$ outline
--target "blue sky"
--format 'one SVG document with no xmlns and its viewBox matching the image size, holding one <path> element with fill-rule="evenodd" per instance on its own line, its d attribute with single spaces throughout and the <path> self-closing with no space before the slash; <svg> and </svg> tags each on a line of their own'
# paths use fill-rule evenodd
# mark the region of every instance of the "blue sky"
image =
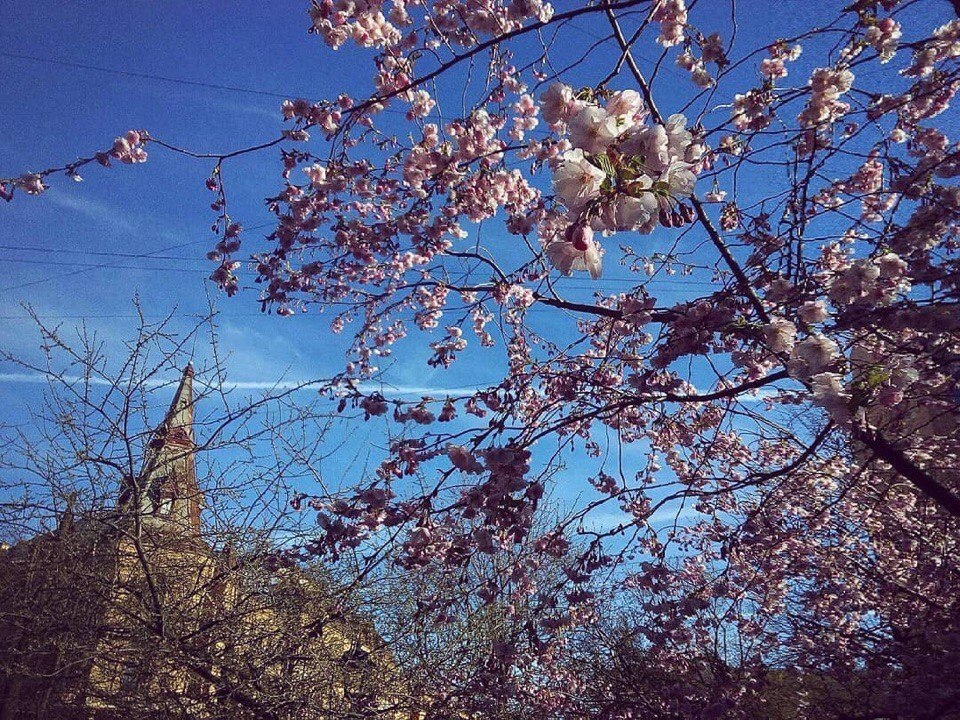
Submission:
<svg viewBox="0 0 960 720">
<path fill-rule="evenodd" d="M 47 167 L 103 147 L 128 128 L 146 128 L 157 137 L 182 147 L 203 151 L 236 149 L 275 136 L 281 127 L 278 108 L 283 97 L 330 98 L 343 91 L 362 96 L 370 86 L 354 49 L 333 53 L 307 32 L 306 1 L 129 3 L 105 0 L 95 3 L 18 3 L 0 2 L 4 20 L 0 34 L 0 177 Z M 83 321 L 116 346 L 135 328 L 131 299 L 136 293 L 149 313 L 159 316 L 174 311 L 185 318 L 205 311 L 212 298 L 221 314 L 221 350 L 227 353 L 230 379 L 255 387 L 281 378 L 303 379 L 326 376 L 341 367 L 344 342 L 328 333 L 326 319 L 314 315 L 285 319 L 260 314 L 254 289 L 227 301 L 205 279 L 212 267 L 203 256 L 211 246 L 209 196 L 203 185 L 211 166 L 148 147 L 151 159 L 143 166 L 90 170 L 79 185 L 58 178 L 43 198 L 24 197 L 0 208 L 0 254 L 6 271 L 0 279 L 0 349 L 30 357 L 37 353 L 38 339 L 19 304 L 28 301 L 45 321 L 70 327 Z M 261 201 L 280 186 L 276 152 L 231 161 L 224 169 L 232 206 L 252 237 L 270 218 Z M 427 368 L 422 349 L 401 356 L 387 372 L 387 381 L 400 388 L 455 388 L 497 380 L 498 366 L 489 359 L 468 361 L 448 372 Z M 771 3 L 749 0 L 739 3 L 739 36 L 753 47 L 809 26 L 820 5 L 794 0 L 777 4 L 774 24 Z M 0 420 L 38 402 L 40 385 L 0 373 Z M 668 113 L 678 108 L 693 88 L 669 58 L 662 72 L 661 106 Z M 728 3 L 701 2 L 692 16 L 703 31 L 729 34 Z M 558 51 L 571 57 L 606 27 L 584 18 L 566 36 L 570 45 Z M 655 286 L 664 304 L 679 300 L 698 288 L 692 282 L 673 279 Z M 599 289 L 623 290 L 625 271 L 609 265 Z M 589 62 L 572 73 L 572 84 L 597 81 Z M 642 61 L 649 62 L 656 48 L 639 49 Z M 586 288 L 583 276 L 569 281 L 570 287 Z M 355 437 L 361 445 L 371 441 L 366 430 Z M 210 351 L 201 345 L 195 349 L 200 359 Z M 559 10 L 575 5 L 558 1 Z"/>
<path fill-rule="evenodd" d="M 235 149 L 277 135 L 281 96 L 332 97 L 344 89 L 359 94 L 370 88 L 352 51 L 330 52 L 316 37 L 306 35 L 308 2 L 293 0 L 265 3 L 123 3 L 110 0 L 81 6 L 71 3 L 4 3 L 5 21 L 0 29 L 0 128 L 0 176 L 47 167 L 103 147 L 126 129 L 144 127 L 159 138 L 195 150 Z M 135 293 L 159 314 L 176 308 L 182 315 L 203 311 L 215 289 L 203 280 L 213 267 L 203 257 L 211 244 L 209 195 L 202 186 L 210 166 L 153 148 L 147 164 L 104 171 L 93 167 L 78 185 L 59 179 L 43 198 L 23 197 L 0 210 L 0 256 L 7 260 L 7 272 L 0 282 L 0 346 L 27 350 L 32 342 L 17 304 L 27 300 L 47 319 L 75 322 L 83 318 L 112 337 L 123 335 L 130 322 L 130 299 Z M 296 377 L 316 377 L 337 366 L 323 319 L 299 317 L 290 322 L 260 316 L 253 289 L 230 301 L 215 298 L 223 319 L 225 346 L 237 355 L 232 372 L 234 380 L 270 380 L 287 368 Z M 261 200 L 279 187 L 277 154 L 270 152 L 229 162 L 224 172 L 235 214 L 248 229 L 270 222 Z M 687 91 L 686 77 L 666 62 L 663 106 L 669 111 L 676 87 Z M 231 90 L 136 77 L 55 63 L 70 63 L 241 89 Z M 417 362 L 410 374 L 397 367 L 396 383 L 435 381 L 438 374 Z M 585 18 L 565 37 L 589 44 L 602 27 Z M 621 288 L 623 273 L 609 267 L 600 288 Z M 684 281 L 662 284 L 664 300 L 686 294 Z M 154 254 L 155 258 L 127 258 L 96 253 Z M 597 80 L 584 72 L 572 82 Z M 752 16 L 748 8 L 742 14 L 748 24 Z M 570 283 L 585 286 L 583 276 Z"/>
<path fill-rule="evenodd" d="M 307 33 L 306 1 L 268 3 L 193 3 L 137 4 L 106 2 L 88 5 L 7 3 L 0 39 L 0 86 L 4 97 L 0 109 L 0 175 L 49 166 L 104 146 L 129 127 L 146 127 L 156 136 L 190 149 L 206 150 L 242 147 L 278 133 L 280 96 L 331 97 L 346 88 L 360 94 L 370 81 L 356 72 L 357 59 L 348 52 L 333 53 Z M 22 197 L 0 209 L 0 256 L 8 260 L 6 277 L 0 282 L 0 347 L 28 353 L 37 343 L 18 303 L 30 302 L 45 319 L 73 324 L 82 320 L 117 341 L 133 327 L 131 299 L 134 294 L 160 315 L 175 309 L 185 315 L 204 311 L 215 288 L 203 280 L 212 268 L 203 255 L 211 247 L 209 195 L 202 186 L 210 166 L 154 149 L 147 164 L 104 171 L 92 168 L 80 185 L 58 180 L 43 198 Z M 253 289 L 232 300 L 215 297 L 223 325 L 222 344 L 233 356 L 230 367 L 233 380 L 270 382 L 283 372 L 297 378 L 323 376 L 341 364 L 323 318 L 299 317 L 290 322 L 260 315 Z M 236 214 L 249 229 L 270 221 L 261 201 L 279 185 L 277 155 L 272 153 L 234 160 L 223 170 Z M 389 378 L 397 385 L 463 385 L 461 377 L 448 384 L 419 360 L 407 368 L 400 362 Z M 62 65 L 57 61 L 250 90 L 246 92 L 175 83 Z M 96 253 L 156 254 L 157 258 L 127 258 Z M 495 379 L 495 372 L 480 378 L 470 369 L 470 383 Z M 583 41 L 592 41 L 586 20 Z"/>
</svg>

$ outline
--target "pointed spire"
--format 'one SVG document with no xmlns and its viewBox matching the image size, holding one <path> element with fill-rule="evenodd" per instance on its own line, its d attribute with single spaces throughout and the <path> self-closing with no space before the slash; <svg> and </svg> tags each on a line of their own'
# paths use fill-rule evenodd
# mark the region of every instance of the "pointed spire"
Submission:
<svg viewBox="0 0 960 720">
<path fill-rule="evenodd" d="M 174 443 L 180 445 L 193 445 L 193 426 L 194 412 L 192 387 L 194 374 L 192 363 L 188 363 L 185 368 L 179 385 L 163 423 L 157 432 L 151 444 L 158 440 L 165 444 Z"/>
<path fill-rule="evenodd" d="M 194 402 L 192 389 L 194 373 L 192 363 L 185 367 L 175 395 L 162 423 L 154 432 L 147 447 L 141 472 L 132 488 L 121 493 L 121 503 L 139 508 L 143 515 L 194 533 L 200 532 L 200 512 L 203 501 L 196 479 L 193 424 L 194 420 Z M 138 497 L 136 504 L 131 503 L 132 497 Z"/>
</svg>

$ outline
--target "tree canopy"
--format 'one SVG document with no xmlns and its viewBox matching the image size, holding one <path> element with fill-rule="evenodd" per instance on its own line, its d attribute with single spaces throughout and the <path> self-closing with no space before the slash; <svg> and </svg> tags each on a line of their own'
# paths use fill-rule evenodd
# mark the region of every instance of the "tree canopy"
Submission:
<svg viewBox="0 0 960 720">
<path fill-rule="evenodd" d="M 950 103 L 960 84 L 960 25 L 948 2 L 921 0 L 820 3 L 802 32 L 780 38 L 776 16 L 804 11 L 788 3 L 770 7 L 766 33 L 739 33 L 743 4 L 648 0 L 550 3 L 530 0 L 313 0 L 304 29 L 331 52 L 349 53 L 371 84 L 369 94 L 283 101 L 277 137 L 222 153 L 188 150 L 142 129 L 130 130 L 104 150 L 65 165 L 0 181 L 0 194 L 14 202 L 98 164 L 137 164 L 160 152 L 188 155 L 211 170 L 206 181 L 213 215 L 212 280 L 235 302 L 255 301 L 286 323 L 316 312 L 353 339 L 342 369 L 323 388 L 344 423 L 381 422 L 385 441 L 377 463 L 330 488 L 304 487 L 292 504 L 317 515 L 316 532 L 287 559 L 355 562 L 360 577 L 387 565 L 424 581 L 415 612 L 443 630 L 494 611 L 506 618 L 466 677 L 448 670 L 436 682 L 450 712 L 512 707 L 532 717 L 945 717 L 960 710 L 954 677 L 960 666 L 960 257 L 958 243 L 960 153 Z M 370 386 L 394 351 L 446 370 L 458 364 L 495 371 L 498 380 L 441 397 L 390 398 Z M 276 221 L 264 238 L 246 233 L 221 171 L 236 157 L 256 153 L 281 163 L 275 194 L 265 200 Z M 616 611 L 628 620 L 593 677 L 581 661 L 583 644 Z M 577 500 L 558 509 L 545 500 L 559 487 Z M 600 281 L 613 272 L 621 286 L 615 293 Z M 665 278 L 677 282 L 677 295 L 661 292 Z"/>
</svg>

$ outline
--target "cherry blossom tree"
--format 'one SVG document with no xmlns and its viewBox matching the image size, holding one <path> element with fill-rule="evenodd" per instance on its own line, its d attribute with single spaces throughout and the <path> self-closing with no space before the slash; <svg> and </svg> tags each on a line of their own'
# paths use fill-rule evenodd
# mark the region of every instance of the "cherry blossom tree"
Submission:
<svg viewBox="0 0 960 720">
<path fill-rule="evenodd" d="M 347 423 L 383 419 L 389 441 L 377 468 L 324 495 L 308 491 L 296 502 L 317 512 L 317 536 L 299 552 L 333 561 L 359 548 L 368 575 L 388 557 L 402 569 L 443 579 L 456 591 L 421 596 L 417 611 L 443 625 L 488 604 L 524 620 L 490 645 L 487 671 L 460 701 L 481 710 L 505 691 L 532 716 L 576 715 L 587 677 L 571 660 L 571 640 L 610 601 L 630 609 L 646 677 L 699 678 L 663 684 L 662 716 L 768 716 L 772 696 L 796 717 L 945 717 L 960 706 L 953 679 L 960 664 L 960 534 L 960 279 L 957 236 L 960 159 L 949 106 L 960 81 L 960 24 L 946 1 L 888 0 L 817 4 L 824 17 L 790 37 L 778 37 L 776 15 L 796 8 L 771 6 L 770 37 L 740 36 L 741 4 L 646 0 L 548 4 L 540 0 L 313 0 L 306 29 L 331 50 L 354 53 L 374 83 L 368 95 L 283 102 L 281 135 L 255 146 L 221 154 L 188 151 L 142 130 L 127 132 L 107 150 L 56 168 L 2 181 L 3 196 L 42 193 L 47 183 L 93 164 L 142 162 L 147 149 L 188 154 L 214 166 L 207 182 L 215 215 L 212 280 L 232 297 L 246 274 L 256 279 L 261 306 L 282 316 L 324 312 L 333 331 L 353 337 L 349 354 L 329 393 Z M 422 342 L 434 369 L 472 363 L 500 368 L 498 381 L 459 394 L 402 401 L 368 390 L 394 352 L 412 355 Z M 277 224 L 264 241 L 246 238 L 220 170 L 239 154 L 280 152 L 281 181 L 267 204 Z M 584 499 L 544 529 L 543 496 L 559 483 Z M 649 702 L 612 687 L 608 717 L 652 717 Z M 657 290 L 664 277 L 686 278 L 690 292 L 676 302 Z M 629 280 L 615 293 L 602 279 L 613 269 Z M 551 562 L 563 569 L 559 579 L 544 580 L 540 568 Z M 578 23 L 589 23 L 596 41 L 584 45 Z"/>
</svg>

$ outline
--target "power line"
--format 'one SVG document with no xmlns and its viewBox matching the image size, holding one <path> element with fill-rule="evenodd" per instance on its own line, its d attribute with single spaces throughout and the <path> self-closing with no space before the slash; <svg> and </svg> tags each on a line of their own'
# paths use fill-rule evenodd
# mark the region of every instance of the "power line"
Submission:
<svg viewBox="0 0 960 720">
<path fill-rule="evenodd" d="M 285 99 L 300 95 L 198 81 L 107 67 L 7 51 L 0 51 L 0 56 L 9 58 L 122 76 L 153 80 L 204 88 L 259 95 Z M 11 261 L 27 264 L 43 264 L 80 268 L 74 272 L 50 276 L 21 284 L 0 288 L 0 293 L 21 289 L 101 269 L 170 271 L 175 272 L 206 272 L 179 268 L 162 268 L 139 266 L 125 266 L 114 263 L 92 264 L 68 263 L 60 261 L 45 262 L 22 259 L 7 259 Z M 84 251 L 48 248 L 35 248 L 11 245 L 0 245 L 0 249 L 32 252 L 82 254 L 93 256 L 135 259 L 157 259 L 187 261 L 194 259 L 180 256 L 163 256 L 159 253 L 205 241 L 193 241 L 176 245 L 149 253 L 124 253 L 104 251 Z M 653 280 L 648 282 L 684 284 L 701 284 L 694 282 Z M 610 282 L 636 283 L 631 279 L 611 279 Z M 404 111 L 385 108 L 384 112 L 404 114 Z M 268 226 L 271 222 L 249 228 L 253 230 Z M 582 33 L 592 34 L 580 27 L 571 26 Z M 582 288 L 589 289 L 590 285 Z"/>
<path fill-rule="evenodd" d="M 25 314 L 17 315 L 0 315 L 0 320 L 9 321 L 13 320 L 30 321 L 34 319 L 41 320 L 76 320 L 99 319 L 136 319 L 142 317 L 146 319 L 164 318 L 169 315 L 145 313 L 140 314 L 126 313 L 115 313 L 111 314 L 65 314 L 29 315 Z M 255 312 L 247 312 L 243 313 L 233 313 L 223 316 L 228 319 L 238 317 L 269 317 L 269 313 Z M 198 314 L 186 313 L 179 316 L 188 318 L 199 317 Z"/>
<path fill-rule="evenodd" d="M 62 250 L 55 248 L 37 248 L 29 246 L 0 244 L 0 250 L 57 254 L 65 253 L 94 256 L 117 257 L 127 259 L 171 260 L 189 262 L 197 259 L 197 256 L 184 256 L 102 251 Z M 103 268 L 126 270 L 147 270 L 161 272 L 206 272 L 206 268 L 170 268 L 142 265 L 101 264 L 63 261 L 51 261 L 21 258 L 1 258 L 6 262 L 81 268 L 91 270 Z M 594 284 L 574 284 L 577 278 L 562 276 L 553 280 L 554 284 L 570 289 L 596 289 L 603 283 L 615 283 L 637 285 L 645 283 L 642 278 L 602 278 Z M 676 278 L 654 278 L 646 280 L 646 284 L 692 286 L 702 286 L 708 281 L 692 280 Z M 201 240 L 190 244 L 205 242 Z"/>
<path fill-rule="evenodd" d="M 0 51 L 0 56 L 11 58 L 98 72 L 142 79 L 146 79 L 204 88 L 252 94 L 283 99 L 301 96 L 279 93 L 277 92 L 184 79 L 133 71 L 122 70 L 76 62 L 11 52 Z"/>
<path fill-rule="evenodd" d="M 144 265 L 126 265 L 112 264 L 106 265 L 102 264 L 49 260 L 43 260 L 20 258 L 3 258 L 4 262 L 20 264 L 34 264 L 38 265 L 81 268 L 91 270 L 101 268 L 106 269 L 129 270 L 148 270 L 156 272 L 164 272 L 193 273 L 203 271 L 198 268 L 187 268 L 159 267 Z M 161 256 L 155 259 L 166 259 Z"/>
<path fill-rule="evenodd" d="M 106 251 L 101 251 L 66 249 L 43 247 L 33 247 L 29 246 L 0 244 L 0 250 L 6 250 L 22 252 L 37 253 L 79 255 L 106 257 L 135 258 L 140 258 L 145 257 L 140 253 L 129 253 Z M 196 260 L 196 256 L 156 255 L 154 256 L 148 256 L 152 259 L 157 259 L 183 261 Z"/>
<path fill-rule="evenodd" d="M 83 271 L 88 271 L 101 269 L 199 274 L 208 272 L 207 268 L 160 267 L 145 265 L 102 264 L 18 258 L 3 258 L 3 262 L 79 268 Z M 616 283 L 634 286 L 644 284 L 691 286 L 701 286 L 706 283 L 694 280 L 654 279 L 647 280 L 626 278 L 610 278 L 598 280 L 595 284 L 576 284 L 565 282 L 563 278 L 557 278 L 554 283 L 567 289 L 590 290 L 602 290 L 602 283 Z M 158 256 L 132 255 L 128 257 L 143 259 L 179 259 L 168 256 Z M 193 260 L 197 258 L 179 258 L 185 260 Z"/>
<path fill-rule="evenodd" d="M 158 273 L 201 274 L 208 274 L 209 268 L 201 268 L 160 267 L 145 265 L 97 264 L 62 261 L 53 261 L 13 258 L 2 258 L 3 262 L 79 268 L 78 272 L 57 276 L 53 276 L 26 284 L 36 284 L 61 277 L 69 277 L 78 273 L 102 269 L 129 271 L 142 271 Z M 694 287 L 706 285 L 706 281 L 663 279 L 656 278 L 647 280 L 626 278 L 610 278 L 598 280 L 595 284 L 564 282 L 564 278 L 554 279 L 554 284 L 562 288 L 572 290 L 594 290 L 603 291 L 603 283 L 612 283 L 633 286 L 645 285 L 666 286 L 685 286 Z M 147 260 L 151 256 L 137 256 Z M 1 292 L 17 288 L 3 288 Z M 161 256 L 155 259 L 169 259 Z"/>
<path fill-rule="evenodd" d="M 0 56 L 9 58 L 103 73 L 126 77 L 159 81 L 168 83 L 209 89 L 250 94 L 281 99 L 308 97 L 307 94 L 295 93 L 285 93 L 185 79 L 147 73 L 93 65 L 77 62 L 4 51 L 0 51 Z M 406 111 L 393 108 L 384 108 L 378 112 L 406 115 Z"/>
<path fill-rule="evenodd" d="M 53 275 L 24 283 L 0 288 L 0 293 L 8 292 L 38 285 L 57 279 L 62 279 L 84 273 L 99 269 L 108 269 L 113 266 L 109 263 L 105 263 L 99 265 L 87 266 L 69 273 L 61 275 Z M 177 249 L 202 242 L 202 241 L 193 240 L 173 245 L 148 253 L 141 255 L 145 258 L 171 250 Z"/>
<path fill-rule="evenodd" d="M 0 315 L 0 321 L 19 321 L 24 322 L 36 320 L 82 320 L 137 319 L 141 317 L 148 319 L 156 319 L 168 317 L 162 314 L 121 314 L 56 314 L 31 316 L 26 314 L 20 315 Z M 295 322 L 297 318 L 320 320 L 326 317 L 331 317 L 318 312 L 297 313 L 291 317 L 277 318 L 276 313 L 264 312 L 224 312 L 221 317 L 225 320 L 237 318 L 253 318 L 258 317 L 274 319 L 278 322 Z M 565 312 L 564 309 L 539 305 L 526 309 L 526 315 L 555 314 Z M 452 317 L 457 316 L 467 311 L 462 309 L 448 310 L 443 311 Z M 181 318 L 194 319 L 198 317 L 198 313 L 184 313 L 177 316 Z M 412 315 L 413 311 L 407 310 Z M 409 320 L 409 315 L 404 317 Z M 340 303 L 346 305 L 350 303 Z"/>
<path fill-rule="evenodd" d="M 75 263 L 72 266 L 79 266 L 80 269 L 61 275 L 50 275 L 46 277 L 20 284 L 0 288 L 0 293 L 8 292 L 34 286 L 55 280 L 58 280 L 101 269 L 158 269 L 156 268 L 128 268 L 117 263 L 106 263 L 91 265 Z M 129 254 L 132 259 L 147 259 L 159 256 L 164 252 L 202 243 L 208 243 L 208 239 L 187 241 L 146 253 Z M 253 230 L 265 227 L 273 223 L 264 223 L 247 229 Z M 43 251 L 54 250 L 49 248 L 44 248 Z"/>
</svg>

